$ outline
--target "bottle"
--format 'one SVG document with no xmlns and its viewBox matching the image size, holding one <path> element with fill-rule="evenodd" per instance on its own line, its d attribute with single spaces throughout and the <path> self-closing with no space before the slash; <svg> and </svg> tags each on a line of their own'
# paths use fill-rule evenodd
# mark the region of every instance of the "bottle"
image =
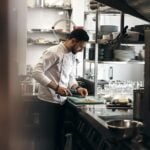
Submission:
<svg viewBox="0 0 150 150">
<path fill-rule="evenodd" d="M 43 7 L 44 7 L 44 0 L 40 0 L 40 6 Z"/>
<path fill-rule="evenodd" d="M 36 7 L 40 7 L 40 0 L 35 0 L 35 5 Z"/>
</svg>

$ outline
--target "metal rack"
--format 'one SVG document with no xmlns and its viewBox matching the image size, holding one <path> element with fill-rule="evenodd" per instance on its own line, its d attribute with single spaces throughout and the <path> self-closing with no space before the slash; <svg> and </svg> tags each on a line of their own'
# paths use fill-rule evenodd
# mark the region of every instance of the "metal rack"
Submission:
<svg viewBox="0 0 150 150">
<path fill-rule="evenodd" d="M 95 41 L 92 41 L 88 42 L 95 45 L 95 57 L 94 61 L 89 61 L 88 62 L 93 63 L 94 63 L 94 90 L 95 88 L 94 92 L 94 96 L 97 97 L 97 90 L 98 76 L 97 78 L 98 72 L 98 64 L 102 62 L 98 61 L 98 49 L 99 49 L 98 45 L 100 44 L 98 40 L 98 30 L 99 22 L 99 18 L 98 18 L 101 13 L 104 14 L 110 14 L 115 13 L 113 14 L 118 14 L 121 12 L 116 10 L 115 10 L 109 7 L 109 9 L 105 9 L 101 10 L 99 6 L 96 10 L 92 11 L 85 12 L 85 15 L 87 15 L 91 13 L 94 13 L 96 16 L 95 32 Z M 83 75 L 85 78 L 85 65 L 87 64 L 85 64 L 87 61 L 86 58 L 86 47 L 85 50 L 83 65 Z M 122 18 L 120 19 L 122 20 L 121 23 L 124 23 Z"/>
<path fill-rule="evenodd" d="M 108 11 L 106 11 L 102 10 L 102 12 L 100 8 L 97 9 L 93 11 L 91 11 L 85 12 L 85 15 L 87 15 L 91 13 L 94 13 L 96 16 L 95 35 L 96 33 L 95 38 L 95 40 L 93 41 L 89 41 L 89 44 L 91 44 L 95 45 L 95 59 L 93 60 L 88 60 L 86 56 L 87 55 L 86 50 L 87 49 L 85 49 L 83 65 L 83 76 L 85 79 L 86 71 L 86 67 L 85 67 L 87 62 L 91 64 L 94 64 L 94 85 L 95 91 L 94 96 L 97 96 L 97 91 L 98 75 L 98 64 L 137 64 L 142 65 L 146 63 L 143 61 L 139 61 L 135 60 L 131 61 L 99 61 L 98 58 L 99 52 L 98 48 L 99 49 L 98 45 L 102 43 L 96 39 L 98 39 L 98 28 L 100 20 L 99 20 L 98 16 L 102 14 L 114 14 L 112 13 L 116 14 L 120 14 L 120 33 L 122 33 L 124 29 L 124 13 L 116 10 L 115 12 L 114 8 L 112 12 L 110 8 Z M 123 44 L 127 45 L 125 44 L 144 44 L 144 42 L 122 42 L 120 39 L 121 45 Z"/>
<path fill-rule="evenodd" d="M 33 34 L 41 34 L 39 35 L 46 34 L 54 34 L 55 39 L 56 41 L 47 41 L 47 40 L 43 42 L 39 43 L 35 41 L 39 39 L 32 39 L 32 38 L 30 39 L 34 42 L 30 42 L 29 41 L 28 46 L 34 45 L 38 46 L 36 45 L 43 46 L 49 46 L 57 44 L 56 42 L 57 40 L 57 42 L 59 41 L 57 36 L 61 36 L 63 39 L 61 40 L 65 40 L 68 34 L 69 34 L 70 28 L 70 22 L 71 24 L 70 20 L 72 11 L 71 5 L 70 7 L 63 6 L 65 7 L 61 6 L 60 7 L 56 6 L 39 6 L 29 7 L 28 5 L 28 9 L 29 11 L 40 10 L 53 10 L 60 11 L 58 10 L 64 11 L 65 15 L 67 19 L 60 19 L 55 21 L 54 23 L 55 24 L 50 27 L 52 28 L 44 29 L 38 29 L 32 28 L 34 29 L 27 30 L 27 35 L 32 37 Z M 53 29 L 54 25 L 56 25 L 57 22 L 61 22 L 59 21 L 65 21 L 66 23 L 66 29 L 65 33 L 62 29 Z M 39 38 L 39 36 L 36 37 Z"/>
</svg>

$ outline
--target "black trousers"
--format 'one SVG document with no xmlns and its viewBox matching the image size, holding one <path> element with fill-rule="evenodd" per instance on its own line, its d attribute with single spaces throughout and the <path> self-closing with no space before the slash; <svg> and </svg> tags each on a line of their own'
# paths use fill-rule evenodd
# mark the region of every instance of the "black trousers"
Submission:
<svg viewBox="0 0 150 150">
<path fill-rule="evenodd" d="M 64 122 L 65 108 L 65 104 L 63 105 L 56 104 L 39 100 L 39 115 L 40 113 L 39 120 L 40 124 L 39 133 L 37 137 L 36 148 L 34 149 L 39 150 L 63 150 L 64 146 L 64 135 L 63 131 L 64 127 Z"/>
</svg>

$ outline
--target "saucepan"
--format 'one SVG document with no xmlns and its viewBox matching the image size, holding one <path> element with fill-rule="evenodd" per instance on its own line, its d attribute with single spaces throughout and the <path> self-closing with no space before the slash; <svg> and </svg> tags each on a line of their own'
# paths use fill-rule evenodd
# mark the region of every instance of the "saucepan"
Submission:
<svg viewBox="0 0 150 150">
<path fill-rule="evenodd" d="M 111 121 L 107 121 L 107 126 L 110 131 L 117 139 L 132 138 L 133 138 L 139 135 L 140 134 L 140 130 L 143 126 L 143 123 L 139 121 L 133 120 L 109 120 Z"/>
</svg>

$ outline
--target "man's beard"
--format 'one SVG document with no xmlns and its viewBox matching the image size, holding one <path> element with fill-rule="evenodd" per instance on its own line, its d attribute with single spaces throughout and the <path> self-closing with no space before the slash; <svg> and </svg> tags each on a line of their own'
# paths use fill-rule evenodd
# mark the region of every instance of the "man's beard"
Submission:
<svg viewBox="0 0 150 150">
<path fill-rule="evenodd" d="M 74 55 L 75 54 L 77 53 L 75 49 L 73 48 L 72 47 L 71 51 Z"/>
</svg>

